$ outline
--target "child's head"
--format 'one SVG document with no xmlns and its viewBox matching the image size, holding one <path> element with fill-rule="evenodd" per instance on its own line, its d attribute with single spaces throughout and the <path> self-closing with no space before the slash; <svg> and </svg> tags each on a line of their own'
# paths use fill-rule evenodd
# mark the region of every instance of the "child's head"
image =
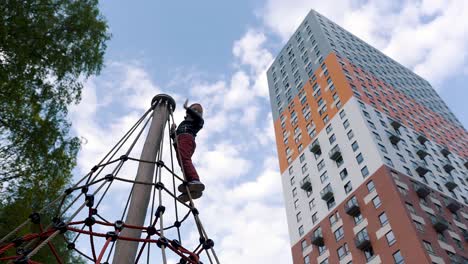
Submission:
<svg viewBox="0 0 468 264">
<path fill-rule="evenodd" d="M 203 109 L 201 105 L 202 104 L 196 103 L 192 103 L 194 104 L 191 104 L 189 108 L 190 108 L 198 113 L 202 116 L 203 114 Z"/>
</svg>

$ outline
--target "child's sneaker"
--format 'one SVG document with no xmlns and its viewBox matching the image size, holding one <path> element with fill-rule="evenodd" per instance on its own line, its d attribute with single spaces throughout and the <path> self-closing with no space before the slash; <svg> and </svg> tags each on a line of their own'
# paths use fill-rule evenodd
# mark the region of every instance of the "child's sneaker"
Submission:
<svg viewBox="0 0 468 264">
<path fill-rule="evenodd" d="M 194 180 L 189 182 L 188 181 L 187 185 L 190 191 L 193 192 L 200 192 L 204 191 L 205 187 L 205 185 L 201 182 L 197 180 Z M 182 184 L 178 186 L 178 188 L 179 192 L 184 193 L 186 192 L 186 185 L 184 184 Z"/>
<path fill-rule="evenodd" d="M 178 198 L 181 202 L 185 203 L 190 200 L 190 198 L 187 192 L 185 192 L 178 196 Z M 191 190 L 190 195 L 193 200 L 200 198 L 202 196 L 202 192 L 196 192 L 192 191 Z"/>
</svg>

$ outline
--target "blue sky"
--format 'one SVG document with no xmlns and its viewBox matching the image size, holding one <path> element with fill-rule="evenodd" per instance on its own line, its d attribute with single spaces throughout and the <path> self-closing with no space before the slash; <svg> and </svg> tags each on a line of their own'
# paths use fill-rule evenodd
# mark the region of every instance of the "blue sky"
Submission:
<svg viewBox="0 0 468 264">
<path fill-rule="evenodd" d="M 327 1 L 303 0 L 293 1 L 265 0 L 261 1 L 188 1 L 183 3 L 175 1 L 102 1 L 101 9 L 108 22 L 113 36 L 108 45 L 104 68 L 100 76 L 90 78 L 85 85 L 82 102 L 71 110 L 70 118 L 73 123 L 73 132 L 85 142 L 79 155 L 77 176 L 88 171 L 147 108 L 152 97 L 161 92 L 171 94 L 180 106 L 175 114 L 176 122 L 182 121 L 183 113 L 180 109 L 185 98 L 202 103 L 205 109 L 206 125 L 197 138 L 197 149 L 193 160 L 207 188 L 205 195 L 197 203 L 208 232 L 213 238 L 222 263 L 291 263 L 290 248 L 282 196 L 265 71 L 290 35 L 309 10 L 313 8 L 431 81 L 449 107 L 466 127 L 468 123 L 467 107 L 463 99 L 468 98 L 468 64 L 466 59 L 468 51 L 468 25 L 463 18 L 468 16 L 468 4 L 462 0 L 444 1 Z M 117 186 L 103 206 L 103 210 L 111 219 L 116 217 L 113 208 L 127 199 L 123 195 L 129 187 Z M 184 232 L 185 241 L 196 241 L 197 237 L 190 222 Z M 131 165 L 123 171 L 127 178 L 134 177 L 135 166 Z M 156 254 L 152 260 L 158 261 Z"/>
</svg>

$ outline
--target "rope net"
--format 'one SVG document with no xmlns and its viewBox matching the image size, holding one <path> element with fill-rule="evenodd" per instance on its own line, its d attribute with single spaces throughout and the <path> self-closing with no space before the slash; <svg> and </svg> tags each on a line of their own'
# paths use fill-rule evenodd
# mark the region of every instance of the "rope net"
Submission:
<svg viewBox="0 0 468 264">
<path fill-rule="evenodd" d="M 188 189 L 184 176 L 176 174 L 174 167 L 174 157 L 179 154 L 171 147 L 174 143 L 171 137 L 163 137 L 156 160 L 142 160 L 134 157 L 134 152 L 143 144 L 142 139 L 152 118 L 155 105 L 166 104 L 170 117 L 165 121 L 168 134 L 174 121 L 173 108 L 167 101 L 161 99 L 155 102 L 120 139 L 105 156 L 72 186 L 39 211 L 31 213 L 27 219 L 4 237 L 0 239 L 0 263 L 41 263 L 34 260 L 34 255 L 41 250 L 49 250 L 55 257 L 57 263 L 63 263 L 51 240 L 66 243 L 68 250 L 73 250 L 91 263 L 108 263 L 115 252 L 115 243 L 120 240 L 139 243 L 135 263 L 163 263 L 196 264 L 206 260 L 210 263 L 220 264 L 214 248 L 214 242 L 208 236 L 200 219 L 199 211 L 195 206 L 189 192 L 189 203 L 184 203 L 177 198 L 176 188 L 180 183 Z M 146 213 L 145 226 L 136 226 L 124 222 L 135 185 L 151 186 L 150 210 Z M 130 177 L 135 175 L 135 166 L 140 163 L 149 163 L 155 166 L 153 182 L 142 182 Z M 123 229 L 141 230 L 141 237 L 130 237 L 121 235 Z M 35 225 L 38 232 L 19 235 L 28 225 Z M 43 219 L 46 212 L 54 211 L 52 219 Z M 182 239 L 184 235 L 189 237 L 189 241 L 183 243 Z M 164 151 L 165 142 L 170 146 Z M 198 234 L 198 241 L 192 241 L 197 238 L 194 234 Z"/>
</svg>

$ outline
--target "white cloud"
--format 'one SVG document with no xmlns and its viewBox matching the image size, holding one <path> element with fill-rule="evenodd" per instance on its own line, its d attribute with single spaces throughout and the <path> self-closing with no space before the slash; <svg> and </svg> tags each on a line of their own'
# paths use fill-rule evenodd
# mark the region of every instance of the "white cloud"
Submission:
<svg viewBox="0 0 468 264">
<path fill-rule="evenodd" d="M 263 46 L 267 40 L 265 34 L 262 32 L 249 29 L 241 39 L 236 41 L 233 48 L 233 54 L 239 59 L 242 64 L 248 65 L 252 67 L 254 71 L 254 74 L 258 74 L 265 70 L 273 60 L 272 54 L 265 48 Z"/>
</svg>

